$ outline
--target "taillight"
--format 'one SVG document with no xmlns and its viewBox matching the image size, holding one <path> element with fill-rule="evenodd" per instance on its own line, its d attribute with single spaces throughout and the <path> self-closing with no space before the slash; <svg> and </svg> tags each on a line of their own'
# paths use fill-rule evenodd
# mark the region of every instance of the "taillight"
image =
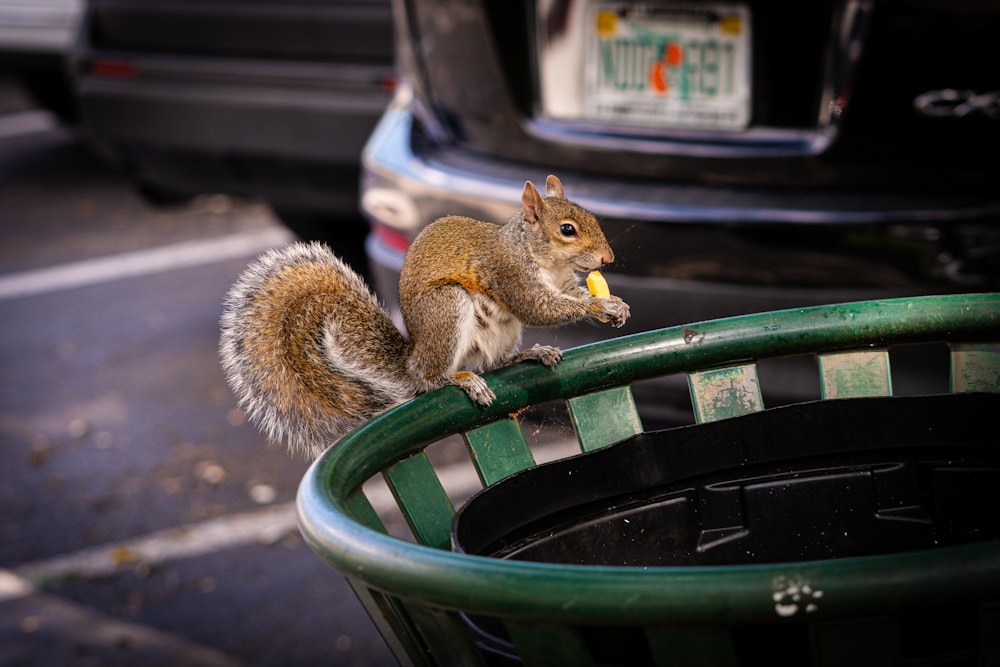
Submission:
<svg viewBox="0 0 1000 667">
<path fill-rule="evenodd" d="M 394 251 L 405 254 L 411 242 L 410 237 L 403 233 L 375 221 L 372 225 L 372 230 L 380 243 Z"/>
<path fill-rule="evenodd" d="M 106 58 L 93 59 L 89 64 L 88 70 L 91 75 L 95 76 L 111 78 L 132 78 L 136 73 L 135 63 L 125 60 Z"/>
</svg>

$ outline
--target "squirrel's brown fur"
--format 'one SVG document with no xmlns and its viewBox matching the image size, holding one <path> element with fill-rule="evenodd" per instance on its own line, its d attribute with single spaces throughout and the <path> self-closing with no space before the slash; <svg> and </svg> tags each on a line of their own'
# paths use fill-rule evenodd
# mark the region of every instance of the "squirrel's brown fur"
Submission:
<svg viewBox="0 0 1000 667">
<path fill-rule="evenodd" d="M 521 211 L 503 226 L 457 216 L 444 217 L 422 230 L 406 255 L 400 279 L 400 303 L 409 340 L 405 339 L 360 277 L 323 245 L 300 243 L 269 252 L 251 263 L 227 295 L 221 322 L 220 356 L 226 377 L 241 406 L 272 441 L 286 439 L 290 447 L 315 457 L 345 431 L 416 394 L 451 383 L 462 387 L 473 401 L 487 406 L 495 396 L 476 371 L 485 371 L 526 359 L 553 366 L 562 358 L 558 348 L 538 345 L 518 353 L 523 326 L 554 326 L 589 317 L 606 319 L 620 327 L 629 315 L 628 306 L 617 297 L 597 299 L 580 286 L 576 273 L 596 269 L 615 257 L 592 214 L 565 199 L 559 179 L 549 176 L 544 200 L 530 182 L 525 184 Z"/>
</svg>

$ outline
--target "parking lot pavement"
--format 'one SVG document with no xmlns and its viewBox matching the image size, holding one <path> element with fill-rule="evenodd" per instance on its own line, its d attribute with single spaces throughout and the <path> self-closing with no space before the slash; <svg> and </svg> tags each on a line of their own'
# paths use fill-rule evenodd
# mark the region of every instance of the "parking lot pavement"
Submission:
<svg viewBox="0 0 1000 667">
<path fill-rule="evenodd" d="M 254 253 L 290 238 L 265 206 L 213 196 L 167 209 L 153 209 L 135 195 L 118 174 L 99 163 L 69 134 L 38 127 L 30 133 L 0 139 L 0 475 L 0 667 L 39 665 L 394 665 L 385 645 L 342 578 L 310 551 L 298 534 L 292 501 L 307 463 L 265 443 L 235 407 L 216 360 L 219 307 L 225 291 Z"/>
</svg>

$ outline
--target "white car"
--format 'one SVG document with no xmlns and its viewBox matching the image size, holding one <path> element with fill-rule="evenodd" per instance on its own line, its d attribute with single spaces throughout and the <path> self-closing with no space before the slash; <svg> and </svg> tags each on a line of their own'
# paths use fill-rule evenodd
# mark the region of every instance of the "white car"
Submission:
<svg viewBox="0 0 1000 667">
<path fill-rule="evenodd" d="M 0 0 L 0 48 L 5 52 L 18 52 L 38 54 L 66 54 L 74 38 L 76 28 L 83 9 L 83 0 Z"/>
</svg>

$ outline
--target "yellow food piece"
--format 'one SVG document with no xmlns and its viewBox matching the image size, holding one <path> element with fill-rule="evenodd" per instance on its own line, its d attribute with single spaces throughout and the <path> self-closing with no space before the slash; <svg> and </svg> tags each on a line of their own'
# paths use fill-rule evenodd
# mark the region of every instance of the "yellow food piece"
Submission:
<svg viewBox="0 0 1000 667">
<path fill-rule="evenodd" d="M 602 274 L 598 271 L 592 271 L 587 276 L 586 281 L 589 292 L 595 297 L 600 298 L 608 298 L 611 296 L 608 284 Z"/>
</svg>

